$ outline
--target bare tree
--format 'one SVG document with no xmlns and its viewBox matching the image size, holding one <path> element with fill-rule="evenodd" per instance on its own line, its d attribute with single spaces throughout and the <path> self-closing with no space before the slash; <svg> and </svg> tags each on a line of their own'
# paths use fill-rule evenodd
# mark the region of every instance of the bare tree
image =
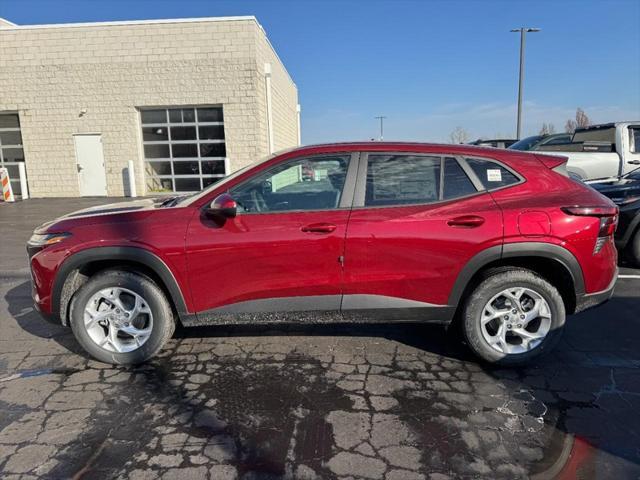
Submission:
<svg viewBox="0 0 640 480">
<path fill-rule="evenodd" d="M 575 120 L 571 119 L 567 120 L 565 127 L 565 131 L 568 133 L 572 133 L 578 128 L 583 128 L 587 127 L 591 125 L 591 121 L 582 108 L 577 108 L 575 116 Z"/>
<path fill-rule="evenodd" d="M 466 130 L 459 126 L 450 133 L 449 137 L 451 144 L 461 144 L 466 143 L 470 140 L 470 136 Z"/>
<path fill-rule="evenodd" d="M 541 128 L 539 132 L 539 135 L 547 135 L 554 134 L 555 132 L 555 126 L 551 123 L 543 123 Z"/>
<path fill-rule="evenodd" d="M 591 122 L 589 118 L 584 111 L 580 108 L 578 108 L 576 112 L 576 123 L 578 128 L 583 128 L 587 127 L 591 125 Z"/>
</svg>

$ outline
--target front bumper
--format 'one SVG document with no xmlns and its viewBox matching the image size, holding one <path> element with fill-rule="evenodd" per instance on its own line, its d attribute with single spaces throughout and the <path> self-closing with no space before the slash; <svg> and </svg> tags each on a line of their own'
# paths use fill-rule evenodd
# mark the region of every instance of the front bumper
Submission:
<svg viewBox="0 0 640 480">
<path fill-rule="evenodd" d="M 576 307 L 574 313 L 578 313 L 597 306 L 608 301 L 613 295 L 618 276 L 618 268 L 616 267 L 614 275 L 608 287 L 601 291 L 588 294 L 580 294 L 576 296 Z"/>
</svg>

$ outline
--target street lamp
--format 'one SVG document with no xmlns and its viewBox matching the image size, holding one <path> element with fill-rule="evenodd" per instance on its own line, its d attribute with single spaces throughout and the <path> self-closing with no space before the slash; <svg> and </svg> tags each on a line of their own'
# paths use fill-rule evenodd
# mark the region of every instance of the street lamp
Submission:
<svg viewBox="0 0 640 480">
<path fill-rule="evenodd" d="M 380 120 L 380 132 L 379 141 L 382 141 L 383 139 L 383 125 L 384 119 L 388 118 L 385 116 L 377 116 L 373 118 L 375 118 Z"/>
<path fill-rule="evenodd" d="M 519 141 L 521 137 L 521 128 L 522 106 L 523 83 L 524 77 L 524 63 L 525 41 L 526 33 L 531 32 L 539 32 L 540 28 L 521 27 L 523 28 L 513 29 L 509 31 L 514 32 L 520 32 L 520 56 L 519 77 L 518 100 L 517 123 L 517 132 L 516 136 Z"/>
</svg>

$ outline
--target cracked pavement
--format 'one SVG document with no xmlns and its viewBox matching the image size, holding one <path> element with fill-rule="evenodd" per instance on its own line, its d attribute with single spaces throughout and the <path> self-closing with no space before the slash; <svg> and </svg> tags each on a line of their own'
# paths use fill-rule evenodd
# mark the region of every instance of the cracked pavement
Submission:
<svg viewBox="0 0 640 480">
<path fill-rule="evenodd" d="M 549 358 L 531 367 L 511 370 L 489 368 L 476 362 L 463 345 L 435 325 L 337 325 L 208 327 L 181 329 L 160 356 L 148 364 L 133 368 L 115 368 L 87 359 L 68 329 L 47 323 L 32 309 L 29 281 L 14 255 L 3 246 L 0 286 L 0 466 L 3 479 L 57 478 L 170 479 L 337 479 L 556 478 L 637 478 L 640 474 L 640 319 L 637 314 L 640 279 L 621 279 L 614 299 L 604 306 L 569 318 L 563 341 Z M 18 241 L 34 227 L 35 216 L 26 215 L 12 223 Z M 8 222 L 4 207 L 0 206 L 0 225 Z"/>
</svg>

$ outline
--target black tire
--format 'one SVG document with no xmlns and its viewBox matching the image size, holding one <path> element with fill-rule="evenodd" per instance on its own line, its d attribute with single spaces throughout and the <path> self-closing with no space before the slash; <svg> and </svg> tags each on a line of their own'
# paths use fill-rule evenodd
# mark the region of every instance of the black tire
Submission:
<svg viewBox="0 0 640 480">
<path fill-rule="evenodd" d="M 511 366 L 524 365 L 552 350 L 560 340 L 566 317 L 566 313 L 563 300 L 557 289 L 547 281 L 533 272 L 525 269 L 514 269 L 505 270 L 502 269 L 487 275 L 473 291 L 465 303 L 462 314 L 462 328 L 465 339 L 472 351 L 482 360 L 494 365 Z M 507 354 L 499 352 L 489 345 L 482 334 L 481 317 L 486 304 L 496 295 L 511 287 L 524 287 L 532 290 L 544 298 L 549 306 L 551 317 L 551 323 L 550 330 L 539 345 L 526 352 L 514 354 Z"/>
<path fill-rule="evenodd" d="M 629 242 L 628 250 L 630 258 L 632 262 L 634 267 L 640 268 L 640 227 L 634 233 Z"/>
<path fill-rule="evenodd" d="M 123 365 L 134 365 L 144 362 L 157 354 L 172 336 L 175 328 L 174 316 L 170 305 L 163 291 L 148 277 L 133 272 L 118 270 L 107 270 L 92 276 L 85 284 L 80 287 L 73 297 L 70 310 L 70 324 L 75 337 L 82 347 L 94 358 L 104 363 Z M 96 292 L 110 287 L 120 287 L 125 288 L 143 297 L 152 313 L 153 317 L 153 326 L 149 338 L 139 347 L 134 351 L 122 353 L 114 352 L 102 348 L 92 340 L 84 326 L 84 311 L 87 303 Z"/>
</svg>

